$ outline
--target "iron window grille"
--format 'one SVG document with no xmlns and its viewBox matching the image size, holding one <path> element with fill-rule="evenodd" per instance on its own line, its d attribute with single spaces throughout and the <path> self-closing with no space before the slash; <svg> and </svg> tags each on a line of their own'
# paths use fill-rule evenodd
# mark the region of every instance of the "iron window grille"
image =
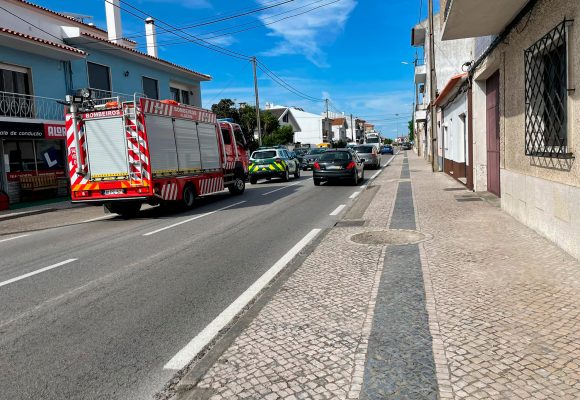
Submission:
<svg viewBox="0 0 580 400">
<path fill-rule="evenodd" d="M 571 158 L 572 154 L 568 152 L 567 106 L 568 96 L 568 63 L 567 26 L 573 21 L 565 20 L 526 50 L 525 51 L 525 144 L 526 155 L 533 156 L 555 158 Z"/>
</svg>

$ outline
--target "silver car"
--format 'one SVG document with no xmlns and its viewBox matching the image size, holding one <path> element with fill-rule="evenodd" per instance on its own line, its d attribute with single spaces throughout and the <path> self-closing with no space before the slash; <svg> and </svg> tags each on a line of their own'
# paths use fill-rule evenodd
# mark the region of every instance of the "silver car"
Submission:
<svg viewBox="0 0 580 400">
<path fill-rule="evenodd" d="M 365 160 L 364 164 L 365 168 L 372 168 L 376 169 L 380 168 L 381 164 L 381 160 L 379 151 L 377 147 L 373 145 L 369 144 L 368 145 L 359 145 L 354 147 L 355 152 L 356 151 L 360 158 Z"/>
</svg>

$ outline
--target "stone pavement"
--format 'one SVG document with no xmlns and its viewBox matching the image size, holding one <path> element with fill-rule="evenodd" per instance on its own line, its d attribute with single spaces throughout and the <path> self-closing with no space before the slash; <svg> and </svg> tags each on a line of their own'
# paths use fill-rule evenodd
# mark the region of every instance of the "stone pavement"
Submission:
<svg viewBox="0 0 580 400">
<path fill-rule="evenodd" d="M 442 174 L 433 175 L 425 162 L 409 152 L 408 157 L 399 156 L 371 185 L 377 187 L 376 195 L 364 214 L 365 226 L 332 228 L 320 244 L 206 373 L 193 391 L 181 393 L 180 399 L 474 399 L 580 399 L 580 263 L 546 240 Z"/>
</svg>

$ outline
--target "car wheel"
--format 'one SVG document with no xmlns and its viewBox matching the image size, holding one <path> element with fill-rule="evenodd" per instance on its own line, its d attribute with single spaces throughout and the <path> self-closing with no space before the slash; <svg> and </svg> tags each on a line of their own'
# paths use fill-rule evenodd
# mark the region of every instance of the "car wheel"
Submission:
<svg viewBox="0 0 580 400">
<path fill-rule="evenodd" d="M 189 209 L 193 208 L 195 201 L 195 193 L 192 186 L 190 185 L 186 185 L 183 190 L 182 199 L 182 204 L 184 208 Z"/>
<path fill-rule="evenodd" d="M 290 180 L 289 171 L 287 168 L 284 173 L 282 178 L 284 182 L 288 182 Z"/>
<path fill-rule="evenodd" d="M 361 173 L 361 176 L 360 181 L 363 182 L 365 178 L 364 177 L 364 168 Z"/>
<path fill-rule="evenodd" d="M 319 186 L 321 185 L 321 181 L 316 179 L 313 180 L 315 186 Z"/>
<path fill-rule="evenodd" d="M 257 182 L 257 178 L 254 176 L 250 176 L 250 183 L 252 184 L 256 184 Z"/>
<path fill-rule="evenodd" d="M 354 177 L 352 179 L 352 184 L 353 186 L 357 186 L 358 184 L 358 171 L 355 169 Z"/>
<path fill-rule="evenodd" d="M 298 167 L 297 166 L 294 174 L 294 176 L 296 179 L 300 178 L 300 168 Z"/>
</svg>

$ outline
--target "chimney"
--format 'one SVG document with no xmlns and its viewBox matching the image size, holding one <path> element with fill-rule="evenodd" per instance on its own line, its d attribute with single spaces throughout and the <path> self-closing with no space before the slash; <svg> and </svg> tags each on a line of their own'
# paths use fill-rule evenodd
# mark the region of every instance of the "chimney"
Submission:
<svg viewBox="0 0 580 400">
<path fill-rule="evenodd" d="M 108 36 L 109 40 L 115 43 L 119 43 L 122 39 L 121 39 L 123 34 L 122 31 L 121 17 L 119 0 L 105 0 L 106 18 L 107 24 Z"/>
<path fill-rule="evenodd" d="M 158 58 L 157 40 L 156 35 L 156 30 L 154 20 L 150 17 L 145 20 L 145 29 L 146 35 L 147 51 L 148 55 L 153 57 Z"/>
</svg>

